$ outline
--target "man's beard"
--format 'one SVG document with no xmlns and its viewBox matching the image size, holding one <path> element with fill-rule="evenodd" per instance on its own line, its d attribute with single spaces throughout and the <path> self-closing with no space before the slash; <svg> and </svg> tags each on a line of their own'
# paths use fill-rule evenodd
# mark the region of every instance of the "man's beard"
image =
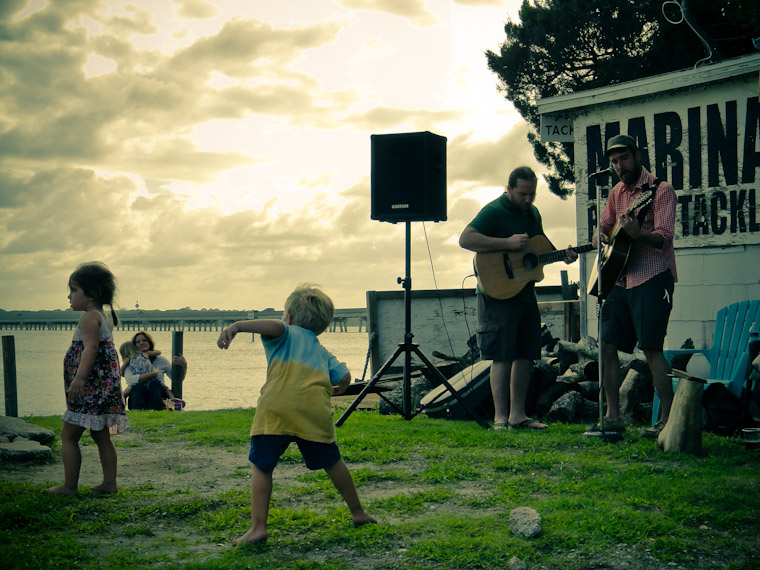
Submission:
<svg viewBox="0 0 760 570">
<path fill-rule="evenodd" d="M 620 179 L 628 186 L 633 186 L 638 180 L 641 174 L 641 167 L 631 171 L 624 171 L 620 173 Z"/>
</svg>

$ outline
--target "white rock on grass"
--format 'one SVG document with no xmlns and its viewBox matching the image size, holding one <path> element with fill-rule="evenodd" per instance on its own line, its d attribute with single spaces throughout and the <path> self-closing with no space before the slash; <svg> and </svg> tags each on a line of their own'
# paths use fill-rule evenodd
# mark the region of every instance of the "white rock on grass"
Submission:
<svg viewBox="0 0 760 570">
<path fill-rule="evenodd" d="M 512 510 L 509 517 L 509 524 L 510 530 L 513 534 L 527 538 L 532 538 L 538 536 L 541 531 L 541 518 L 539 513 L 535 510 L 529 507 L 519 507 Z"/>
</svg>

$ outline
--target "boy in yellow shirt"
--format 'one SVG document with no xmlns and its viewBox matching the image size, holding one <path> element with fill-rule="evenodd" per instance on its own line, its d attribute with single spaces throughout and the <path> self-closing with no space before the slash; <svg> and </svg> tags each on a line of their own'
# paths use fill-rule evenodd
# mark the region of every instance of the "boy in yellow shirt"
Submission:
<svg viewBox="0 0 760 570">
<path fill-rule="evenodd" d="M 226 350 L 239 332 L 261 334 L 267 360 L 267 378 L 259 397 L 251 431 L 251 448 L 249 459 L 253 465 L 251 529 L 233 542 L 233 546 L 245 542 L 260 542 L 268 539 L 267 522 L 272 489 L 272 473 L 280 458 L 292 441 L 296 442 L 307 466 L 311 470 L 324 469 L 349 508 L 355 526 L 377 522 L 361 505 L 353 480 L 336 443 L 331 396 L 343 393 L 352 380 L 348 368 L 321 345 L 317 338 L 332 322 L 334 307 L 331 299 L 315 285 L 305 284 L 297 287 L 286 301 L 282 320 L 265 319 L 238 321 L 223 330 L 217 342 L 218 347 Z"/>
</svg>

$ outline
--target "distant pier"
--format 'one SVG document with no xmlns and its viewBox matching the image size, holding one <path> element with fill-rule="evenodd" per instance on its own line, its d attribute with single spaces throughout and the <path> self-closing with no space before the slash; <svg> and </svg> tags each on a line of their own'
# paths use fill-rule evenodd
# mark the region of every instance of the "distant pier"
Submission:
<svg viewBox="0 0 760 570">
<path fill-rule="evenodd" d="M 131 310 L 117 312 L 119 320 L 118 330 L 135 331 L 143 330 L 152 331 L 220 331 L 225 327 L 237 321 L 255 318 L 282 319 L 283 312 L 272 309 L 259 311 L 238 311 L 188 310 L 163 311 Z M 75 330 L 81 313 L 69 310 L 64 311 L 0 311 L 0 330 Z M 366 331 L 367 323 L 367 310 L 362 308 L 355 309 L 336 309 L 330 328 L 330 332 L 348 332 L 349 326 L 358 327 L 359 332 Z"/>
</svg>

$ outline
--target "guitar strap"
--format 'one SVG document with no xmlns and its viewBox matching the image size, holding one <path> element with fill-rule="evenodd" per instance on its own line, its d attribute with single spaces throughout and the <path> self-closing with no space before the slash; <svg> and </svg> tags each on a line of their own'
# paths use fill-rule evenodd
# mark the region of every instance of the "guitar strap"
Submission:
<svg viewBox="0 0 760 570">
<path fill-rule="evenodd" d="M 637 215 L 638 220 L 640 225 L 643 225 L 644 220 L 649 210 L 654 202 L 654 196 L 658 187 L 660 183 L 659 179 L 655 178 L 651 190 L 653 197 L 651 201 L 640 209 Z M 645 183 L 642 187 L 642 192 L 650 190 L 649 184 Z"/>
</svg>

